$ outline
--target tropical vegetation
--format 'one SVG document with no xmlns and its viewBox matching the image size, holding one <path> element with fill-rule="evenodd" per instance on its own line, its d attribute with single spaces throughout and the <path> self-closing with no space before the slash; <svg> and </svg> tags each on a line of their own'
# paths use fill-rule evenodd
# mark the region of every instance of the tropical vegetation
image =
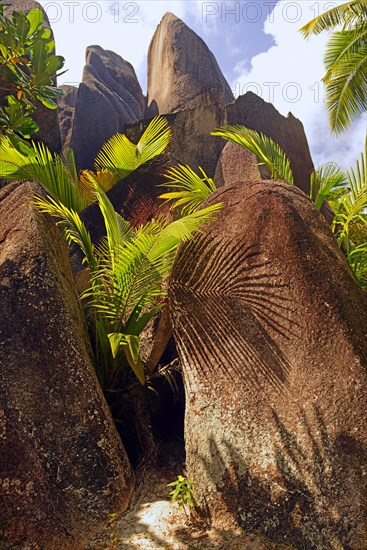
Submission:
<svg viewBox="0 0 367 550">
<path fill-rule="evenodd" d="M 52 37 L 51 29 L 44 26 L 44 14 L 39 8 L 32 9 L 26 16 L 23 12 L 15 11 L 7 18 L 5 14 L 5 4 L 0 4 L 0 54 L 1 76 L 0 129 L 0 134 L 5 134 L 14 148 L 25 155 L 31 154 L 26 140 L 38 131 L 39 127 L 33 118 L 39 102 L 49 109 L 57 109 L 57 97 L 64 93 L 55 86 L 55 78 L 62 74 L 61 70 L 64 64 L 64 58 L 54 54 L 55 43 Z"/>
<path fill-rule="evenodd" d="M 169 216 L 162 215 L 142 226 L 134 227 L 115 210 L 106 193 L 115 184 L 145 163 L 150 162 L 163 153 L 169 142 L 171 133 L 166 120 L 157 116 L 150 123 L 135 146 L 123 133 L 115 135 L 103 145 L 96 158 L 96 172 L 82 171 L 78 177 L 71 153 L 65 157 L 50 152 L 44 144 L 31 143 L 32 154 L 26 157 L 14 147 L 8 137 L 0 136 L 0 154 L 3 160 L 0 170 L 0 176 L 9 180 L 31 179 L 40 183 L 47 193 L 47 197 L 41 196 L 35 197 L 35 204 L 39 210 L 54 217 L 69 245 L 76 244 L 80 249 L 90 274 L 90 287 L 82 294 L 82 300 L 93 322 L 94 330 L 96 372 L 103 390 L 109 390 L 115 385 L 126 360 L 141 383 L 145 384 L 145 373 L 139 350 L 141 334 L 149 322 L 161 309 L 166 294 L 165 285 L 180 243 L 189 240 L 209 222 L 220 207 L 220 203 L 199 210 L 201 203 L 215 189 L 213 181 L 202 172 L 202 179 L 189 167 L 180 165 L 169 170 L 166 175 L 171 191 L 161 195 L 164 200 L 175 200 L 171 208 L 180 210 L 180 216 L 172 221 Z M 80 211 L 93 202 L 98 202 L 105 224 L 106 236 L 98 244 L 94 243 L 80 216 Z"/>
<path fill-rule="evenodd" d="M 367 2 L 363 0 L 353 0 L 331 8 L 314 19 L 300 29 L 304 36 L 308 38 L 313 34 L 318 34 L 324 31 L 329 31 L 341 26 L 341 30 L 336 30 L 331 34 L 324 57 L 324 63 L 326 71 L 323 81 L 326 89 L 326 107 L 328 112 L 330 125 L 333 132 L 339 133 L 345 130 L 353 120 L 366 111 L 367 99 Z"/>
</svg>

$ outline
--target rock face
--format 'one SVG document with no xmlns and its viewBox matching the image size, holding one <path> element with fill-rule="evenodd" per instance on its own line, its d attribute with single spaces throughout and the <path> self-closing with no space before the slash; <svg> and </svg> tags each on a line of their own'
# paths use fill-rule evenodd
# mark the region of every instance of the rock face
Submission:
<svg viewBox="0 0 367 550">
<path fill-rule="evenodd" d="M 148 53 L 148 115 L 172 113 L 179 110 L 205 104 L 225 105 L 235 100 L 232 92 L 220 69 L 214 56 L 202 39 L 198 36 L 181 20 L 171 13 L 166 13 L 153 36 Z"/>
<path fill-rule="evenodd" d="M 77 87 L 69 85 L 64 85 L 60 86 L 65 95 L 58 97 L 58 113 L 59 119 L 62 151 L 68 149 L 70 145 L 75 114 L 76 100 L 78 91 Z"/>
<path fill-rule="evenodd" d="M 39 126 L 39 131 L 33 137 L 34 140 L 43 142 L 53 151 L 59 152 L 61 147 L 60 133 L 57 110 L 48 109 L 39 102 L 35 103 L 37 110 L 33 116 L 33 117 Z M 6 16 L 10 16 L 15 11 L 21 11 L 27 14 L 30 11 L 35 8 L 41 9 L 45 16 L 45 26 L 50 27 L 49 21 L 46 13 L 42 6 L 37 2 L 33 0 L 10 0 L 6 2 L 7 7 L 5 11 Z M 0 81 L 0 103 L 4 105 L 4 97 L 8 94 L 2 91 L 1 78 Z"/>
<path fill-rule="evenodd" d="M 93 371 L 81 314 L 66 253 L 52 222 L 47 218 L 35 212 L 30 202 L 35 192 L 41 192 L 39 187 L 27 182 L 23 184 L 9 184 L 0 194 L 0 365 L 0 490 L 0 518 L 15 527 L 23 547 L 74 550 L 84 549 L 97 530 L 106 522 L 107 514 L 127 509 L 133 488 L 134 476 Z"/>
<path fill-rule="evenodd" d="M 214 176 L 221 152 L 227 142 L 221 138 L 209 135 L 214 129 L 224 125 L 242 124 L 254 130 L 267 134 L 277 142 L 289 157 L 295 180 L 295 185 L 300 188 L 308 194 L 310 174 L 314 168 L 307 140 L 302 123 L 291 114 L 285 117 L 280 114 L 272 104 L 268 103 L 252 92 L 248 92 L 244 95 L 239 97 L 235 102 L 223 107 L 212 105 L 200 105 L 191 109 L 186 109 L 166 116 L 172 130 L 172 138 L 169 150 L 173 162 L 187 164 L 193 167 L 201 166 L 210 177 Z M 134 129 L 137 125 L 140 133 L 147 125 L 148 121 L 142 123 L 126 129 L 128 136 L 131 130 L 134 136 Z M 242 172 L 242 176 L 246 179 L 254 177 Z M 261 168 L 261 174 L 265 174 Z"/>
<path fill-rule="evenodd" d="M 217 219 L 197 240 L 182 247 L 172 274 L 169 297 L 179 355 L 183 366 L 186 395 L 185 439 L 188 477 L 194 480 L 197 498 L 213 515 L 226 514 L 235 518 L 247 531 L 264 533 L 267 539 L 309 549 L 366 549 L 367 531 L 367 336 L 367 297 L 357 285 L 322 216 L 299 190 L 282 182 L 263 181 L 220 190 L 209 201 L 223 201 L 224 205 Z"/>
<path fill-rule="evenodd" d="M 214 177 L 214 181 L 217 188 L 224 186 L 229 187 L 235 185 L 245 177 L 247 181 L 257 182 L 262 179 L 266 179 L 269 177 L 268 170 L 263 166 L 258 166 L 258 160 L 255 154 L 237 144 L 232 142 L 228 142 L 223 149 L 219 158 Z"/>
<path fill-rule="evenodd" d="M 78 169 L 93 168 L 94 157 L 104 142 L 117 132 L 123 132 L 125 124 L 134 122 L 143 118 L 145 107 L 145 99 L 133 68 L 130 64 L 112 51 L 105 50 L 99 46 L 89 46 L 86 51 L 86 63 L 83 74 L 83 80 L 78 90 L 71 144 L 75 154 Z"/>
</svg>

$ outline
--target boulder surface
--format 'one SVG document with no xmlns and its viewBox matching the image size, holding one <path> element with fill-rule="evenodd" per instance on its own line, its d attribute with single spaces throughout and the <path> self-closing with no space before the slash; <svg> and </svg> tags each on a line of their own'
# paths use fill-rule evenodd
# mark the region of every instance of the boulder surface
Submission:
<svg viewBox="0 0 367 550">
<path fill-rule="evenodd" d="M 148 115 L 173 113 L 179 110 L 206 104 L 225 105 L 235 100 L 233 94 L 214 56 L 203 40 L 180 19 L 171 13 L 166 13 L 162 19 L 151 41 L 148 52 Z"/>
<path fill-rule="evenodd" d="M 0 483 L 0 516 L 13 534 L 13 544 L 22 540 L 23 547 L 71 550 L 84 549 L 98 529 L 106 524 L 108 514 L 126 510 L 133 490 L 134 475 L 93 370 L 83 321 L 64 244 L 50 219 L 36 212 L 31 204 L 32 196 L 42 191 L 35 184 L 27 182 L 23 184 L 10 184 L 1 191 L 0 198 Z"/>
<path fill-rule="evenodd" d="M 246 531 L 263 533 L 269 540 L 309 549 L 365 549 L 367 537 L 367 296 L 358 286 L 323 217 L 301 191 L 282 182 L 262 181 L 220 189 L 208 202 L 221 201 L 224 206 L 217 218 L 195 241 L 181 247 L 171 278 L 169 299 L 179 356 L 183 367 L 186 396 L 185 436 L 188 477 L 194 481 L 197 499 L 213 518 L 226 514 L 237 521 Z"/>
<path fill-rule="evenodd" d="M 71 144 L 74 151 L 78 169 L 92 169 L 95 157 L 101 146 L 115 133 L 124 131 L 124 125 L 144 118 L 145 100 L 139 83 L 132 65 L 115 53 L 97 46 L 89 46 L 86 51 L 86 64 L 84 69 L 82 82 L 78 88 Z"/>
</svg>

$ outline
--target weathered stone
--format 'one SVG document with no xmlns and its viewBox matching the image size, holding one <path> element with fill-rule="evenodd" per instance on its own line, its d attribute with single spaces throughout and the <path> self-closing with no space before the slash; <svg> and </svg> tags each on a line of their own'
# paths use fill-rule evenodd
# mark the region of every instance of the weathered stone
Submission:
<svg viewBox="0 0 367 550">
<path fill-rule="evenodd" d="M 223 149 L 220 155 L 214 176 L 213 178 L 217 188 L 224 186 L 230 187 L 242 180 L 257 182 L 262 179 L 268 179 L 270 175 L 266 167 L 258 165 L 258 160 L 255 154 L 249 151 L 243 147 L 233 142 L 228 142 Z"/>
<path fill-rule="evenodd" d="M 194 481 L 197 498 L 214 518 L 226 514 L 236 519 L 246 531 L 264 533 L 269 540 L 309 549 L 365 549 L 367 538 L 367 297 L 355 282 L 348 266 L 323 218 L 301 191 L 282 182 L 262 181 L 219 190 L 208 202 L 221 201 L 224 205 L 216 220 L 195 241 L 182 246 L 172 274 L 170 285 L 170 302 L 177 346 L 184 373 L 186 396 L 185 436 L 188 477 Z"/>
<path fill-rule="evenodd" d="M 37 100 L 34 105 L 38 108 L 32 116 L 39 126 L 39 131 L 31 137 L 36 141 L 42 141 L 53 151 L 60 151 L 61 146 L 60 133 L 57 110 L 47 108 Z M 39 3 L 33 0 L 9 0 L 6 4 L 5 14 L 9 17 L 15 11 L 20 11 L 26 13 L 36 8 L 40 9 L 45 14 L 45 26 L 51 28 L 46 12 Z M 0 104 L 4 105 L 5 101 L 4 97 L 10 93 L 5 86 L 5 89 L 0 77 Z"/>
<path fill-rule="evenodd" d="M 262 98 L 251 92 L 241 96 L 234 102 L 226 107 L 226 124 L 240 124 L 267 135 L 279 144 L 289 158 L 294 177 L 295 185 L 301 189 L 307 194 L 309 193 L 310 175 L 313 169 L 313 164 L 307 140 L 302 123 L 290 113 L 286 117 L 282 116 L 272 104 L 265 102 Z"/>
<path fill-rule="evenodd" d="M 15 527 L 24 547 L 71 550 L 84 549 L 97 530 L 105 523 L 109 513 L 123 511 L 127 508 L 133 488 L 134 476 L 93 370 L 81 313 L 73 283 L 65 247 L 51 220 L 35 211 L 31 204 L 32 196 L 41 189 L 34 184 L 27 182 L 21 185 L 11 183 L 0 192 L 0 429 L 0 518 Z"/>
<path fill-rule="evenodd" d="M 63 85 L 59 87 L 63 90 L 64 94 L 58 98 L 58 113 L 59 119 L 62 150 L 67 150 L 70 146 L 75 113 L 76 101 L 78 91 L 77 87 L 69 85 Z"/>
<path fill-rule="evenodd" d="M 282 116 L 273 106 L 251 92 L 247 92 L 244 96 L 240 96 L 235 102 L 224 107 L 203 104 L 191 109 L 187 109 L 166 116 L 172 130 L 172 139 L 168 150 L 174 163 L 188 164 L 194 168 L 201 166 L 210 177 L 214 176 L 218 161 L 222 150 L 227 142 L 222 138 L 211 136 L 210 132 L 221 126 L 240 124 L 247 126 L 251 129 L 267 134 L 281 146 L 290 159 L 296 185 L 308 194 L 310 175 L 313 169 L 313 164 L 306 136 L 301 122 L 290 114 L 286 117 Z M 148 120 L 144 121 L 126 128 L 127 134 L 135 135 L 136 131 L 141 132 L 148 124 Z M 265 171 L 260 169 L 261 175 L 265 177 Z"/>
<path fill-rule="evenodd" d="M 78 169 L 92 169 L 95 157 L 101 146 L 115 133 L 124 131 L 124 125 L 144 118 L 145 100 L 132 65 L 113 52 L 103 49 L 99 46 L 89 46 L 86 51 L 86 63 L 83 74 L 83 80 L 78 89 L 71 143 L 75 156 Z"/>
<path fill-rule="evenodd" d="M 152 116 L 157 113 L 166 114 L 204 104 L 224 105 L 234 100 L 232 92 L 220 69 L 214 56 L 202 39 L 181 20 L 172 13 L 166 13 L 162 19 L 153 37 L 149 47 L 148 56 L 148 116 Z"/>
</svg>

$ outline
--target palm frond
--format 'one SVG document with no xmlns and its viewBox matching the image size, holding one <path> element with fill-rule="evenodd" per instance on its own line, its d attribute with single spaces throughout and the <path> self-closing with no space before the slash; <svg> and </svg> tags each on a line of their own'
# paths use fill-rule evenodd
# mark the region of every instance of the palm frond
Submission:
<svg viewBox="0 0 367 550">
<path fill-rule="evenodd" d="M 120 180 L 125 178 L 133 171 L 143 164 L 163 153 L 169 143 L 171 135 L 171 131 L 166 120 L 161 117 L 155 117 L 150 123 L 141 137 L 137 145 L 135 145 L 123 134 L 117 134 L 108 140 L 102 147 L 96 157 L 95 164 L 96 169 L 105 169 L 113 173 L 117 174 Z"/>
<path fill-rule="evenodd" d="M 367 138 L 366 136 L 365 149 L 360 158 L 356 163 L 355 169 L 352 168 L 347 171 L 348 187 L 348 192 L 343 195 L 339 202 L 339 207 L 333 222 L 333 228 L 336 233 L 339 242 L 344 245 L 348 257 L 353 247 L 353 243 L 350 238 L 350 228 L 358 224 L 367 227 L 366 211 L 367 207 Z"/>
<path fill-rule="evenodd" d="M 348 182 L 347 175 L 334 163 L 328 163 L 321 166 L 311 174 L 310 183 L 310 198 L 318 209 L 321 208 L 325 200 L 327 200 L 332 196 L 336 189 L 345 188 Z"/>
<path fill-rule="evenodd" d="M 323 80 L 326 86 L 326 106 L 329 116 L 331 128 L 334 132 L 338 133 L 346 129 L 353 120 L 366 110 L 367 100 L 367 21 L 360 28 L 349 31 L 345 31 L 334 33 L 329 42 L 325 59 L 325 63 L 327 71 Z"/>
<path fill-rule="evenodd" d="M 292 184 L 294 183 L 293 173 L 292 172 L 289 159 L 279 145 L 269 137 L 240 125 L 230 125 L 218 129 L 210 134 L 221 137 L 238 144 L 244 147 L 255 154 L 259 160 L 259 165 L 264 165 L 270 170 L 272 179 L 280 179 Z"/>
<path fill-rule="evenodd" d="M 166 187 L 175 190 L 162 194 L 159 198 L 174 201 L 172 209 L 181 207 L 181 211 L 182 215 L 189 214 L 197 210 L 204 200 L 210 196 L 216 189 L 214 181 L 205 174 L 204 170 L 200 166 L 201 178 L 189 165 L 179 165 L 167 171 L 165 176 L 169 182 L 162 184 L 162 187 Z"/>
<path fill-rule="evenodd" d="M 67 207 L 75 211 L 79 211 L 81 207 L 80 197 L 72 175 L 67 168 L 62 158 L 58 155 L 52 152 L 42 143 L 32 143 L 32 148 L 35 155 L 26 157 L 12 147 L 9 141 L 5 136 L 0 136 L 0 177 L 9 180 L 32 180 L 41 184 L 54 198 L 59 200 Z"/>
<path fill-rule="evenodd" d="M 316 17 L 301 28 L 300 31 L 305 38 L 309 38 L 312 34 L 319 34 L 326 30 L 331 30 L 340 25 L 351 25 L 360 22 L 367 17 L 367 6 L 365 1 L 357 0 L 359 1 L 354 0 L 345 3 L 339 6 L 336 6 Z"/>
<path fill-rule="evenodd" d="M 68 244 L 75 243 L 80 247 L 85 257 L 84 261 L 86 261 L 92 274 L 97 270 L 97 261 L 94 254 L 94 246 L 87 230 L 78 213 L 68 208 L 64 204 L 50 196 L 46 198 L 38 196 L 34 198 L 34 203 L 38 210 L 54 217 L 58 218 L 57 224 L 63 228 L 65 238 Z"/>
</svg>

